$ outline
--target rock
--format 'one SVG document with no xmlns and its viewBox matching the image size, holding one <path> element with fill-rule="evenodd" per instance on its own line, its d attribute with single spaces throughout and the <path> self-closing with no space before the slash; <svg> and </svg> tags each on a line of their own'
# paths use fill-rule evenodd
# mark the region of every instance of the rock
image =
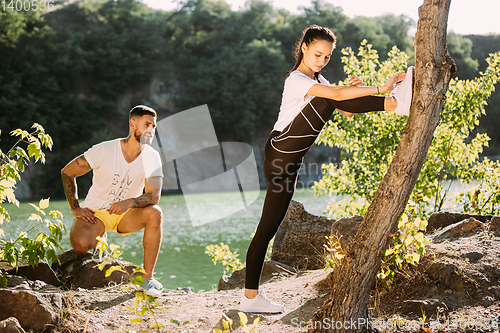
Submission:
<svg viewBox="0 0 500 333">
<path fill-rule="evenodd" d="M 119 265 L 120 261 L 112 259 L 107 262 L 102 271 L 98 268 L 100 263 L 93 260 L 89 260 L 85 261 L 77 276 L 71 281 L 72 288 L 79 287 L 86 289 L 90 289 L 106 287 L 111 283 L 121 284 L 129 282 L 129 276 L 125 272 L 119 271 L 115 271 L 108 277 L 105 276 L 106 270 L 115 265 Z M 131 275 L 135 266 L 130 266 L 130 263 L 125 262 L 121 262 L 127 269 Z"/>
<path fill-rule="evenodd" d="M 28 282 L 25 278 L 18 276 L 13 276 L 7 275 L 7 288 L 9 288 L 17 290 L 31 290 L 30 284 Z"/>
<path fill-rule="evenodd" d="M 0 269 L 4 271 L 9 274 L 14 275 L 21 276 L 33 281 L 39 280 L 57 287 L 62 285 L 54 272 L 47 263 L 42 261 L 36 266 L 32 266 L 28 264 L 28 260 L 21 261 L 21 256 L 19 255 L 18 259 L 18 263 L 17 267 L 12 266 L 8 261 L 4 260 L 0 260 Z M 4 247 L 0 245 L 0 250 L 4 250 Z"/>
<path fill-rule="evenodd" d="M 60 263 L 54 262 L 53 269 L 59 272 L 65 283 L 73 289 L 79 288 L 90 289 L 106 287 L 111 283 L 115 283 L 118 284 L 128 282 L 129 278 L 125 272 L 119 271 L 115 271 L 108 277 L 105 276 L 106 270 L 112 266 L 122 264 L 130 275 L 133 271 L 135 266 L 128 262 L 111 259 L 108 261 L 102 271 L 98 268 L 100 261 L 91 259 L 92 256 L 89 252 L 83 255 L 79 255 L 71 249 L 62 253 L 59 257 Z"/>
<path fill-rule="evenodd" d="M 0 321 L 11 317 L 15 317 L 23 328 L 27 330 L 41 330 L 50 331 L 60 320 L 62 313 L 62 296 L 60 293 L 27 291 L 23 290 L 14 290 L 0 289 L 0 298 L 2 301 L 0 304 Z"/>
<path fill-rule="evenodd" d="M 493 216 L 489 225 L 490 230 L 495 231 L 499 231 L 500 229 L 500 216 Z"/>
<path fill-rule="evenodd" d="M 324 268 L 325 263 L 323 258 L 324 252 L 324 245 L 326 242 L 326 237 L 330 235 L 330 229 L 335 220 L 324 217 L 319 217 L 311 214 L 306 211 L 301 203 L 292 200 L 285 217 L 278 230 L 274 240 L 271 260 L 277 261 L 284 264 L 301 269 L 319 269 Z"/>
<path fill-rule="evenodd" d="M 427 318 L 431 317 L 435 318 L 438 315 L 445 314 L 449 311 L 447 305 L 443 302 L 436 299 L 429 299 L 425 300 L 410 300 L 404 301 L 402 309 L 402 314 L 408 315 L 412 314 L 421 317 L 424 313 Z"/>
<path fill-rule="evenodd" d="M 486 307 L 488 307 L 494 304 L 495 300 L 495 298 L 490 296 L 486 296 L 488 297 L 484 297 L 480 302 L 479 300 L 479 305 Z"/>
<path fill-rule="evenodd" d="M 54 272 L 48 264 L 44 262 L 40 262 L 37 266 L 31 266 L 26 263 L 22 263 L 17 269 L 13 268 L 9 270 L 5 270 L 8 274 L 21 276 L 33 281 L 39 280 L 51 285 L 56 286 L 61 286 L 62 284 L 57 277 Z"/>
<path fill-rule="evenodd" d="M 469 260 L 469 262 L 474 263 L 480 260 L 484 255 L 483 253 L 475 252 L 471 252 L 464 254 L 462 257 Z"/>
<path fill-rule="evenodd" d="M 7 275 L 7 288 L 15 290 L 26 290 L 41 291 L 45 291 L 60 292 L 60 289 L 54 286 L 38 280 L 34 281 L 28 280 L 23 277 L 15 275 Z"/>
<path fill-rule="evenodd" d="M 442 212 L 438 212 L 432 214 L 428 220 L 427 233 L 429 233 L 441 228 L 444 228 L 448 226 L 464 220 L 472 217 L 481 222 L 485 223 L 493 217 L 490 215 L 473 215 L 457 213 Z"/>
<path fill-rule="evenodd" d="M 444 241 L 445 239 L 452 238 L 468 236 L 473 234 L 480 230 L 484 229 L 484 224 L 478 220 L 472 217 L 464 220 L 448 226 L 432 235 L 431 238 L 434 243 L 438 243 Z"/>
<path fill-rule="evenodd" d="M 332 224 L 331 232 L 331 236 L 340 238 L 340 244 L 343 249 L 347 249 L 348 246 L 352 240 L 355 236 L 357 231 L 363 220 L 363 216 L 357 215 L 350 217 L 344 217 L 340 219 Z"/>
<path fill-rule="evenodd" d="M 260 280 L 260 284 L 263 284 L 269 281 L 274 277 L 279 275 L 283 275 L 287 276 L 293 274 L 294 270 L 290 267 L 281 263 L 274 261 L 266 261 L 264 264 Z M 225 290 L 232 290 L 238 288 L 243 288 L 245 284 L 245 280 L 246 268 L 242 268 L 244 269 L 237 270 L 230 275 L 223 275 L 219 281 L 218 287 L 218 291 Z M 276 268 L 276 265 L 277 265 L 283 269 Z M 285 270 L 291 273 L 288 273 L 283 270 Z"/>
<path fill-rule="evenodd" d="M 452 263 L 442 262 L 434 262 L 425 269 L 428 275 L 432 278 L 438 281 L 441 286 L 445 288 L 450 288 L 454 290 L 462 290 L 465 288 L 465 284 L 462 280 L 462 278 L 458 275 L 459 267 Z"/>
<path fill-rule="evenodd" d="M 84 261 L 92 259 L 92 253 L 87 253 L 82 255 L 78 254 L 72 249 L 71 249 L 62 253 L 58 256 L 59 262 L 53 262 L 52 269 L 57 272 L 58 276 L 60 276 L 63 281 L 64 282 L 77 274 L 82 265 Z"/>
<path fill-rule="evenodd" d="M 195 292 L 192 291 L 192 287 L 179 287 L 175 290 L 183 292 L 187 294 L 191 294 Z"/>
<path fill-rule="evenodd" d="M 0 322 L 0 333 L 25 333 L 25 331 L 20 325 L 17 319 L 13 317 L 11 317 Z"/>
</svg>

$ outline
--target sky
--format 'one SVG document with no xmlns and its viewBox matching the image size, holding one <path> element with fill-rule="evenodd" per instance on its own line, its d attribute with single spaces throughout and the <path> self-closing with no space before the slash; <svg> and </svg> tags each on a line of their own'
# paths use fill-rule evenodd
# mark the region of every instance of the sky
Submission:
<svg viewBox="0 0 500 333">
<path fill-rule="evenodd" d="M 448 24 L 448 31 L 464 35 L 469 34 L 486 34 L 493 33 L 500 34 L 500 21 L 498 18 L 500 11 L 500 0 L 452 0 Z M 418 21 L 418 7 L 424 2 L 422 0 L 325 0 L 335 6 L 342 7 L 344 14 L 350 17 L 361 16 L 378 16 L 387 13 L 392 13 L 396 15 L 404 14 L 410 17 L 416 22 Z M 312 0 L 267 0 L 276 8 L 283 8 L 293 13 L 298 13 L 298 6 L 310 7 Z M 171 10 L 178 8 L 180 2 L 176 0 L 143 0 L 144 3 L 151 7 L 156 9 Z M 224 0 L 230 5 L 233 10 L 237 10 L 243 8 L 246 0 Z"/>
</svg>

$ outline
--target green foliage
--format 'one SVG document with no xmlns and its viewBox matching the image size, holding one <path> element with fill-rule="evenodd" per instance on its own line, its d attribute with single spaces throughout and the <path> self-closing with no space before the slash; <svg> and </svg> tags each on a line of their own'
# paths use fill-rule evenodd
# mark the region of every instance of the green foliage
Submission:
<svg viewBox="0 0 500 333">
<path fill-rule="evenodd" d="M 339 166 L 332 163 L 324 166 L 324 176 L 314 187 L 317 194 L 325 194 L 347 195 L 348 197 L 328 207 L 329 212 L 335 217 L 339 217 L 345 213 L 354 214 L 363 212 L 372 200 L 382 175 L 386 172 L 399 141 L 398 133 L 402 131 L 405 119 L 392 113 L 384 112 L 379 113 L 357 114 L 352 118 L 347 118 L 335 113 L 333 120 L 328 121 L 316 142 L 338 147 L 342 149 L 342 161 Z M 346 64 L 344 68 L 348 76 L 356 74 L 368 85 L 382 85 L 391 74 L 401 70 L 405 67 L 408 56 L 394 48 L 389 52 L 387 60 L 381 63 L 378 58 L 378 54 L 365 40 L 359 49 L 358 59 L 350 48 L 343 50 L 344 56 L 341 60 Z M 344 211 L 340 207 L 349 211 Z"/>
<path fill-rule="evenodd" d="M 0 239 L 3 248 L 0 252 L 0 258 L 9 262 L 12 266 L 17 267 L 20 261 L 27 260 L 29 265 L 36 266 L 39 262 L 44 260 L 50 262 L 58 260 L 56 253 L 61 248 L 59 244 L 66 230 L 62 221 L 63 215 L 58 211 L 52 210 L 47 215 L 45 211 L 49 206 L 49 199 L 41 199 L 38 205 L 29 203 L 37 211 L 29 216 L 28 221 L 34 221 L 33 227 L 26 231 L 19 230 L 18 238 L 7 240 Z M 21 179 L 21 174 L 31 158 L 36 162 L 45 162 L 45 155 L 42 148 L 52 148 L 52 140 L 41 125 L 36 123 L 32 126 L 33 132 L 17 129 L 11 132 L 12 136 L 18 138 L 16 143 L 5 153 L 0 150 L 0 225 L 11 220 L 8 212 L 2 205 L 3 201 L 9 201 L 19 207 L 19 203 L 15 196 L 14 191 L 15 184 Z M 0 272 L 0 277 L 2 285 L 6 284 L 5 276 Z M 5 236 L 3 231 L 0 227 L 0 238 Z"/>
<path fill-rule="evenodd" d="M 384 258 L 381 270 L 377 277 L 382 279 L 387 278 L 392 282 L 394 278 L 394 266 L 401 270 L 402 270 L 408 265 L 415 265 L 419 262 L 421 255 L 425 254 L 425 245 L 430 244 L 429 239 L 423 235 L 426 230 L 427 224 L 427 220 L 421 220 L 417 217 L 408 217 L 408 215 L 403 215 L 398 224 L 399 231 L 394 235 L 392 235 L 392 239 L 393 243 L 391 247 L 382 251 Z"/>
<path fill-rule="evenodd" d="M 118 265 L 110 266 L 105 273 L 106 278 L 116 271 L 121 271 L 128 275 L 132 287 L 136 290 L 134 299 L 131 307 L 124 307 L 124 309 L 133 313 L 135 316 L 130 318 L 130 324 L 138 323 L 142 323 L 144 316 L 149 316 L 153 319 L 148 328 L 151 329 L 156 329 L 156 332 L 160 333 L 164 325 L 158 322 L 156 315 L 159 312 L 166 312 L 165 308 L 161 307 L 155 297 L 144 294 L 146 293 L 138 286 L 144 281 L 143 278 L 144 269 L 137 266 L 131 274 L 126 270 L 122 262 L 118 261 Z M 97 237 L 98 243 L 96 248 L 99 252 L 99 256 L 102 260 L 104 253 L 108 253 L 105 259 L 101 261 L 99 267 L 100 271 L 104 269 L 109 260 L 114 259 L 118 259 L 123 253 L 123 245 L 112 244 L 108 246 L 105 238 Z M 143 331 L 148 333 L 148 330 Z"/>
<path fill-rule="evenodd" d="M 328 26 L 336 33 L 338 47 L 356 48 L 363 39 L 368 37 L 383 61 L 394 45 L 412 57 L 413 43 L 407 32 L 416 23 L 404 16 L 385 15 L 373 18 L 359 17 L 352 19 L 343 14 L 342 9 L 322 0 L 316 0 L 296 14 L 274 8 L 269 2 L 250 0 L 241 10 L 233 11 L 225 1 L 205 0 L 192 0 L 179 3 L 179 9 L 169 12 L 153 10 L 137 0 L 87 0 L 68 4 L 43 15 L 36 11 L 0 13 L 0 84 L 3 88 L 0 102 L 6 112 L 0 113 L 0 122 L 4 128 L 26 128 L 36 121 L 46 125 L 58 149 L 52 153 L 42 176 L 30 182 L 30 188 L 37 197 L 63 197 L 63 187 L 49 186 L 59 181 L 59 170 L 76 155 L 74 147 L 88 147 L 96 142 L 95 138 L 107 139 L 126 135 L 128 110 L 135 104 L 146 103 L 156 108 L 161 118 L 191 107 L 208 103 L 219 140 L 251 141 L 258 132 L 269 132 L 278 112 L 284 79 L 293 62 L 291 52 L 303 28 L 313 23 Z M 497 46 L 498 37 L 482 38 L 449 34 L 449 48 L 460 67 L 459 78 L 473 78 L 479 61 L 479 70 L 486 70 L 484 59 Z M 331 83 L 343 80 L 345 75 L 340 57 L 334 55 L 323 73 Z M 498 103 L 491 103 L 489 121 L 480 131 L 489 133 L 496 145 L 500 140 L 500 134 L 496 134 Z M 163 84 L 155 98 L 149 94 L 157 79 Z M 12 140 L 0 141 L 0 150 L 12 146 Z M 78 188 L 85 193 L 90 181 Z M 12 109 L 23 117 L 12 117 Z M 494 146 L 488 152 L 497 153 Z"/>
<path fill-rule="evenodd" d="M 229 246 L 221 242 L 220 246 L 216 244 L 207 245 L 206 248 L 205 254 L 208 254 L 211 258 L 214 264 L 221 263 L 224 267 L 224 275 L 227 271 L 231 273 L 238 269 L 242 269 L 245 265 L 238 259 L 239 254 L 232 252 L 229 248 Z"/>
<path fill-rule="evenodd" d="M 31 10 L 27 11 L 8 10 L 4 11 L 0 11 L 0 43 L 10 48 L 14 48 L 22 36 L 33 33 L 36 33 L 36 27 L 34 30 L 32 25 L 40 18 L 40 10 L 33 10 L 30 5 Z"/>
<path fill-rule="evenodd" d="M 500 210 L 500 161 L 491 161 L 485 158 L 482 162 L 467 170 L 462 173 L 461 181 L 468 185 L 474 184 L 456 195 L 455 201 L 458 206 L 462 207 L 462 211 L 469 214 L 492 215 L 497 215 Z"/>
<path fill-rule="evenodd" d="M 58 261 L 56 253 L 59 250 L 63 250 L 59 243 L 66 232 L 65 226 L 62 222 L 63 215 L 58 211 L 50 211 L 48 218 L 43 218 L 46 214 L 44 210 L 49 207 L 49 199 L 41 199 L 39 205 L 29 203 L 36 211 L 36 213 L 31 214 L 28 220 L 33 220 L 35 223 L 32 228 L 27 231 L 20 231 L 17 239 L 4 240 L 0 240 L 0 242 L 5 249 L 0 250 L 0 256 L 3 260 L 7 260 L 12 266 L 17 267 L 19 262 L 26 260 L 29 265 L 33 266 L 37 266 L 40 261 L 45 260 L 49 262 Z M 38 228 L 48 229 L 43 232 Z"/>
<path fill-rule="evenodd" d="M 214 244 L 207 245 L 205 248 L 205 254 L 209 255 L 214 264 L 221 263 L 224 268 L 224 274 L 228 273 L 232 273 L 236 270 L 241 269 L 245 267 L 246 263 L 242 263 L 238 257 L 240 255 L 230 250 L 229 246 L 221 242 L 220 245 Z M 266 254 L 265 260 L 270 260 L 271 255 L 274 241 L 274 237 L 269 243 Z M 252 240 L 255 234 L 255 233 L 250 236 Z"/>
<path fill-rule="evenodd" d="M 472 53 L 472 41 L 468 38 L 452 32 L 447 35 L 447 47 L 448 51 L 454 60 L 457 66 L 457 70 L 456 77 L 463 79 L 473 79 L 477 73 L 479 64 L 478 60 L 471 57 Z"/>
<path fill-rule="evenodd" d="M 6 209 L 1 206 L 5 200 L 19 206 L 19 201 L 15 198 L 14 189 L 16 182 L 21 179 L 21 174 L 32 157 L 36 162 L 40 161 L 45 164 L 45 156 L 42 147 L 51 149 L 53 143 L 51 137 L 47 134 L 41 125 L 36 123 L 32 125 L 33 132 L 17 129 L 11 132 L 11 136 L 16 138 L 16 143 L 4 153 L 0 148 L 0 226 L 4 221 L 9 221 L 10 217 Z M 0 236 L 4 235 L 2 229 L 0 229 Z M 25 149 L 21 145 L 26 145 Z"/>
<path fill-rule="evenodd" d="M 441 116 L 441 121 L 437 128 L 423 168 L 411 197 L 418 207 L 419 217 L 425 219 L 430 212 L 441 210 L 448 196 L 448 190 L 445 181 L 451 179 L 463 179 L 471 168 L 478 163 L 479 156 L 489 139 L 487 135 L 479 133 L 471 138 L 472 131 L 479 123 L 479 117 L 483 114 L 486 100 L 494 89 L 494 85 L 499 79 L 499 54 L 494 54 L 488 59 L 489 67 L 481 76 L 473 80 L 452 79 Z M 346 118 L 336 114 L 333 121 L 329 121 L 319 137 L 318 142 L 341 148 L 343 159 L 339 166 L 332 164 L 324 166 L 325 175 L 315 186 L 316 193 L 347 195 L 348 197 L 328 207 L 328 211 L 336 217 L 354 213 L 363 214 L 375 194 L 380 180 L 387 171 L 399 141 L 399 135 L 407 118 L 388 112 L 357 114 L 352 118 Z M 357 58 L 350 49 L 345 50 L 343 60 L 347 74 L 357 74 L 369 85 L 380 85 L 393 73 L 404 68 L 408 56 L 396 49 L 390 52 L 386 61 L 379 63 L 376 51 L 368 44 L 362 43 Z"/>
<path fill-rule="evenodd" d="M 441 210 L 449 199 L 450 179 L 457 179 L 467 184 L 475 184 L 474 188 L 458 194 L 456 201 L 466 212 L 500 214 L 499 206 L 500 194 L 499 190 L 500 178 L 499 164 L 486 160 L 479 162 L 480 155 L 490 138 L 485 134 L 472 132 L 479 124 L 479 119 L 485 112 L 486 101 L 494 90 L 494 86 L 500 79 L 500 52 L 487 58 L 488 68 L 473 80 L 452 79 L 441 116 L 441 121 L 434 134 L 434 138 L 406 210 L 406 214 L 398 225 L 399 234 L 393 238 L 393 246 L 385 251 L 384 268 L 378 277 L 392 279 L 394 273 L 391 267 L 417 263 L 427 241 L 423 235 L 427 218 L 432 212 Z M 389 167 L 400 167 L 391 165 L 406 118 L 387 112 L 357 114 L 352 118 L 346 118 L 336 114 L 321 133 L 317 142 L 342 148 L 342 162 L 338 165 L 324 165 L 324 176 L 314 187 L 317 194 L 342 195 L 346 197 L 327 207 L 327 211 L 336 218 L 348 214 L 364 214 L 372 200 L 380 182 Z M 384 83 L 390 75 L 406 67 L 408 56 L 394 48 L 383 63 L 379 61 L 377 52 L 367 43 L 363 42 L 356 57 L 351 49 L 344 50 L 343 60 L 347 75 L 357 74 L 369 85 L 379 85 Z"/>
<path fill-rule="evenodd" d="M 331 236 L 325 236 L 327 242 L 324 246 L 327 254 L 325 259 L 326 263 L 325 268 L 325 272 L 329 268 L 333 268 L 336 266 L 341 264 L 341 260 L 345 257 L 345 253 L 341 246 L 340 240 L 337 234 L 337 237 Z"/>
<path fill-rule="evenodd" d="M 138 324 L 143 323 L 145 317 L 153 319 L 146 330 L 137 330 L 137 332 L 149 332 L 150 329 L 154 329 L 158 333 L 173 333 L 170 331 L 162 331 L 165 325 L 159 322 L 157 318 L 158 312 L 166 312 L 165 308 L 161 306 L 154 296 L 146 295 L 144 291 L 138 286 L 144 282 L 143 275 L 145 271 L 137 265 L 131 273 L 127 270 L 122 262 L 118 260 L 118 265 L 111 266 L 105 271 L 105 276 L 108 277 L 115 271 L 120 271 L 128 275 L 131 287 L 122 290 L 125 291 L 132 289 L 136 290 L 135 295 L 132 301 L 132 305 L 123 308 L 134 314 L 130 316 L 130 324 Z M 112 244 L 108 246 L 106 239 L 103 237 L 97 237 L 98 244 L 96 248 L 99 252 L 99 258 L 101 262 L 98 267 L 102 271 L 111 259 L 118 259 L 123 253 L 123 244 L 120 245 Z M 170 319 L 170 323 L 174 324 L 179 327 L 192 324 L 188 321 L 181 322 L 175 319 Z M 119 332 L 129 332 L 125 329 L 120 329 Z M 189 333 L 187 330 L 185 333 Z"/>
</svg>

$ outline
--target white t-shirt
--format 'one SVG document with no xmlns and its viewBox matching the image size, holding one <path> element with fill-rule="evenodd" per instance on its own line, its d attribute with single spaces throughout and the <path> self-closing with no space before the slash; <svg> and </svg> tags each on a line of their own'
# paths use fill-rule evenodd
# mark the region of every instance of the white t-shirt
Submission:
<svg viewBox="0 0 500 333">
<path fill-rule="evenodd" d="M 330 85 L 328 81 L 320 74 L 319 77 L 320 82 L 307 76 L 299 70 L 295 70 L 286 78 L 282 97 L 282 101 L 277 121 L 274 126 L 273 130 L 282 131 L 300 112 L 314 97 L 306 94 L 313 85 L 318 84 Z"/>
<path fill-rule="evenodd" d="M 157 151 L 148 145 L 144 145 L 141 153 L 135 160 L 130 163 L 126 161 L 123 155 L 120 143 L 121 139 L 109 140 L 93 146 L 84 153 L 85 158 L 93 170 L 93 182 L 85 200 L 80 206 L 96 210 L 106 210 L 114 203 L 125 199 L 137 197 L 143 194 L 143 190 L 145 185 L 145 179 L 154 176 L 163 176 L 162 171 L 161 159 Z"/>
</svg>

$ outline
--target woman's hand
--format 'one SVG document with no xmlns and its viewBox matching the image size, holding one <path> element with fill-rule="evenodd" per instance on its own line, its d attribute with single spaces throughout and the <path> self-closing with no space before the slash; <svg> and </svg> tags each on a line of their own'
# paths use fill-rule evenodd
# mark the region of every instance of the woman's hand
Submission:
<svg viewBox="0 0 500 333">
<path fill-rule="evenodd" d="M 365 85 L 361 78 L 360 78 L 356 75 L 351 75 L 353 76 L 349 77 L 348 82 L 350 86 L 363 86 Z"/>
<path fill-rule="evenodd" d="M 353 76 L 349 77 L 348 82 L 350 86 L 364 86 L 364 83 L 361 78 L 360 78 L 356 75 L 351 75 Z M 353 115 L 354 114 L 343 110 L 337 109 L 337 111 L 341 114 L 346 117 L 352 117 Z"/>
<path fill-rule="evenodd" d="M 381 86 L 380 87 L 379 89 L 380 93 L 390 93 L 394 88 L 398 82 L 403 81 L 406 77 L 406 73 L 404 72 L 399 72 L 389 79 L 385 85 Z"/>
</svg>

